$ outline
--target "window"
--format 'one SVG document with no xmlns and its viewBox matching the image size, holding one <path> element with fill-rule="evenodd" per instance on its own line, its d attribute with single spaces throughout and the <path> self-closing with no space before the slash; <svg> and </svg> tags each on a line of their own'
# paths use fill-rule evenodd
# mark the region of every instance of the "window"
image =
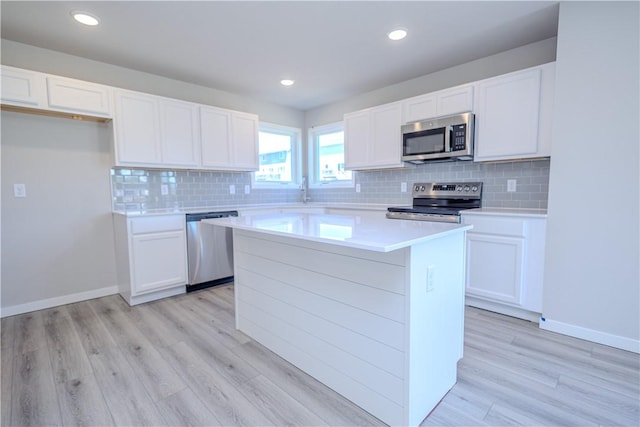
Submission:
<svg viewBox="0 0 640 427">
<path fill-rule="evenodd" d="M 300 129 L 292 128 L 273 124 L 261 123 L 259 130 L 259 140 L 258 144 L 259 162 L 259 170 L 253 173 L 253 187 L 272 188 L 293 187 L 296 188 L 299 184 L 299 161 Z"/>
<path fill-rule="evenodd" d="M 310 165 L 311 185 L 316 186 L 353 186 L 352 172 L 345 170 L 344 149 L 344 127 L 342 122 L 315 127 L 309 131 L 310 149 Z"/>
</svg>

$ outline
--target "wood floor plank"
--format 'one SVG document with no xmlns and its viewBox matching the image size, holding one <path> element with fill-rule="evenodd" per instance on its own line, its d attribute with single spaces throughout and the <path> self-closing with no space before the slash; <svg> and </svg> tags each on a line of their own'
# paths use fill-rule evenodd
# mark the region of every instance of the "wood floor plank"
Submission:
<svg viewBox="0 0 640 427">
<path fill-rule="evenodd" d="M 117 345 L 105 325 L 93 309 L 90 301 L 71 304 L 66 306 L 68 312 L 85 351 L 89 355 L 94 354 L 98 354 L 103 350 L 116 347 Z"/>
<path fill-rule="evenodd" d="M 167 424 L 157 409 L 143 384 L 138 379 L 133 369 L 119 348 L 104 349 L 98 354 L 89 355 L 89 359 L 95 373 L 96 380 L 100 386 L 105 400 L 116 425 L 125 426 L 161 426 Z"/>
<path fill-rule="evenodd" d="M 8 350 L 13 351 L 14 346 L 15 330 L 15 324 L 16 316 L 13 316 L 0 319 L 0 350 Z"/>
<path fill-rule="evenodd" d="M 48 349 L 46 344 L 35 350 L 15 354 L 13 372 L 11 422 L 11 426 L 57 426 L 62 425 L 61 416 L 58 404 L 56 391 L 50 361 Z"/>
<path fill-rule="evenodd" d="M 0 366 L 0 380 L 1 384 L 0 393 L 0 399 L 1 403 L 0 410 L 0 425 L 5 426 L 11 425 L 12 384 L 13 380 L 13 349 L 8 347 L 0 350 L 1 365 Z"/>
<path fill-rule="evenodd" d="M 312 411 L 330 425 L 339 426 L 381 426 L 386 424 L 316 380 L 255 341 L 252 341 L 244 345 L 234 348 L 233 352 L 253 365 L 256 369 L 289 394 L 293 396 L 307 408 Z"/>
<path fill-rule="evenodd" d="M 257 376 L 260 373 L 248 363 L 234 355 L 218 338 L 218 334 L 212 332 L 210 326 L 199 322 L 194 322 L 190 315 L 180 304 L 173 301 L 162 300 L 159 304 L 154 305 L 153 309 L 157 310 L 160 314 L 170 321 L 182 326 L 184 329 L 190 332 L 184 337 L 203 358 L 212 362 L 212 367 L 219 373 L 237 386 L 239 386 L 250 379 Z"/>
<path fill-rule="evenodd" d="M 15 332 L 14 342 L 14 346 L 13 346 L 15 354 L 19 354 L 32 351 L 46 346 L 46 340 L 42 317 L 42 312 L 38 311 L 28 313 L 15 316 L 15 324 L 14 328 Z"/>
<path fill-rule="evenodd" d="M 199 353 L 186 342 L 182 342 L 173 346 L 163 349 L 164 355 L 172 364 L 176 365 L 179 371 L 189 384 L 191 388 L 224 426 L 260 426 L 273 425 L 268 417 L 263 413 L 248 399 L 238 390 L 237 386 L 217 369 L 212 369 L 212 364 L 217 365 L 217 361 L 203 359 Z"/>
<path fill-rule="evenodd" d="M 186 388 L 155 403 L 158 409 L 170 426 L 221 426 L 223 425 L 216 417 L 190 388 Z"/>
<path fill-rule="evenodd" d="M 73 326 L 70 318 L 64 306 L 42 311 L 44 328 L 49 349 L 49 354 L 51 362 L 55 381 L 60 383 L 92 374 L 92 370 L 86 354 Z"/>
<path fill-rule="evenodd" d="M 171 365 L 166 362 L 155 347 L 147 339 L 137 326 L 119 307 L 120 296 L 102 298 L 91 302 L 95 310 L 101 315 L 103 320 L 107 325 L 109 332 L 119 344 L 125 357 L 133 368 L 136 375 L 154 401 L 160 400 L 183 389 L 187 386 Z"/>
<path fill-rule="evenodd" d="M 326 422 L 305 407 L 292 396 L 285 392 L 272 382 L 265 377 L 261 375 L 243 384 L 240 388 L 240 391 L 269 418 L 274 425 L 309 426 L 329 425 Z"/>
<path fill-rule="evenodd" d="M 91 374 L 80 378 L 72 379 L 66 382 L 56 384 L 63 422 L 65 426 L 112 426 L 116 424 L 113 419 L 102 394 L 102 391 L 93 374 Z"/>
</svg>

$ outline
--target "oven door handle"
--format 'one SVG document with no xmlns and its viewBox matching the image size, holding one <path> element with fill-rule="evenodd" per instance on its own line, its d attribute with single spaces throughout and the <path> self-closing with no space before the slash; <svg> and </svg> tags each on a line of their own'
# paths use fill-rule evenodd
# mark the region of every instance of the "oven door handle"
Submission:
<svg viewBox="0 0 640 427">
<path fill-rule="evenodd" d="M 451 135 L 453 131 L 453 126 L 449 125 L 444 127 L 444 151 L 447 152 L 451 152 Z"/>
</svg>

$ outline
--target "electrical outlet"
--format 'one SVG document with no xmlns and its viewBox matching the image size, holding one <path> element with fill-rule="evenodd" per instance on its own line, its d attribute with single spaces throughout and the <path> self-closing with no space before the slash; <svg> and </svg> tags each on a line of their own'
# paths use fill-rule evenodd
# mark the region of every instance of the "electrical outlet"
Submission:
<svg viewBox="0 0 640 427">
<path fill-rule="evenodd" d="M 161 195 L 165 196 L 169 194 L 169 189 L 167 184 L 161 184 Z"/>
<path fill-rule="evenodd" d="M 508 180 L 507 181 L 507 192 L 516 192 L 517 185 L 517 181 L 514 179 L 510 179 Z"/>
<path fill-rule="evenodd" d="M 355 186 L 355 191 L 358 193 L 362 192 L 361 191 L 361 186 L 358 182 Z"/>
<path fill-rule="evenodd" d="M 400 191 L 404 193 L 408 192 L 407 191 L 407 183 L 405 182 L 401 182 L 401 189 Z"/>
<path fill-rule="evenodd" d="M 14 184 L 14 197 L 19 198 L 25 198 L 26 196 L 26 185 L 24 184 Z"/>
<path fill-rule="evenodd" d="M 234 194 L 236 193 L 236 188 L 234 184 L 230 184 L 229 189 L 229 193 L 233 195 Z"/>
<path fill-rule="evenodd" d="M 245 186 L 244 184 L 244 194 L 250 194 L 250 185 L 246 184 Z"/>
</svg>

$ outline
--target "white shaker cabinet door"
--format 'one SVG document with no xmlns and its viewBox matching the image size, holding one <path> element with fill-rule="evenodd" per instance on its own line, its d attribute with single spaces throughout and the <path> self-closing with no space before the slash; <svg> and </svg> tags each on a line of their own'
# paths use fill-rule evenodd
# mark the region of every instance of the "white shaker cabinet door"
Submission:
<svg viewBox="0 0 640 427">
<path fill-rule="evenodd" d="M 198 124 L 199 125 L 197 105 L 192 103 L 164 99 L 160 102 L 160 115 L 162 134 L 162 158 L 164 166 L 191 167 L 195 168 L 199 166 L 200 160 L 200 144 Z"/>
<path fill-rule="evenodd" d="M 233 154 L 231 148 L 231 116 L 230 111 L 213 107 L 200 107 L 200 127 L 201 137 L 202 165 L 204 168 L 219 169 L 229 169 L 233 159 Z"/>
<path fill-rule="evenodd" d="M 251 171 L 255 171 L 259 170 L 258 144 L 258 117 L 252 114 L 236 112 L 232 112 L 231 116 L 231 120 L 233 156 L 233 165 L 236 170 Z"/>
<path fill-rule="evenodd" d="M 361 169 L 368 167 L 368 153 L 371 135 L 371 118 L 370 111 L 364 110 L 344 115 L 344 139 L 345 167 L 348 170 Z"/>
<path fill-rule="evenodd" d="M 475 125 L 476 129 L 475 152 L 474 160 L 479 161 L 515 159 L 540 156 L 539 137 L 538 139 L 539 120 L 541 72 L 540 67 L 481 81 L 478 85 L 478 92 Z"/>
<path fill-rule="evenodd" d="M 403 123 L 408 123 L 438 117 L 437 106 L 437 97 L 433 92 L 428 94 L 415 97 L 403 101 Z"/>
<path fill-rule="evenodd" d="M 495 301 L 504 302 L 518 306 L 522 304 L 523 286 L 524 238 L 467 233 L 467 294 L 483 297 Z"/>
<path fill-rule="evenodd" d="M 1 99 L 3 104 L 28 107 L 33 108 L 46 108 L 47 104 L 46 84 L 45 75 L 35 72 L 29 71 L 7 66 L 2 66 L 1 71 Z"/>
<path fill-rule="evenodd" d="M 439 117 L 472 111 L 473 107 L 473 85 L 467 85 L 453 88 L 437 92 L 437 114 Z"/>
<path fill-rule="evenodd" d="M 186 262 L 185 231 L 173 231 L 134 235 L 131 239 L 133 261 L 132 265 L 133 273 L 132 295 L 134 296 L 175 286 L 186 284 Z"/>
<path fill-rule="evenodd" d="M 401 167 L 402 145 L 401 129 L 402 111 L 400 102 L 379 107 L 371 110 L 371 123 L 372 131 L 369 150 L 369 156 L 368 165 L 374 167 Z"/>
<path fill-rule="evenodd" d="M 62 77 L 48 76 L 47 81 L 48 107 L 54 110 L 63 111 L 74 113 L 105 117 L 111 117 L 111 91 L 109 87 Z"/>
<path fill-rule="evenodd" d="M 122 91 L 117 91 L 115 95 L 115 119 L 114 123 L 116 156 L 116 164 L 121 165 L 138 165 L 143 166 L 160 165 L 162 161 L 160 134 L 161 130 L 159 120 L 159 97 L 134 92 Z"/>
</svg>

